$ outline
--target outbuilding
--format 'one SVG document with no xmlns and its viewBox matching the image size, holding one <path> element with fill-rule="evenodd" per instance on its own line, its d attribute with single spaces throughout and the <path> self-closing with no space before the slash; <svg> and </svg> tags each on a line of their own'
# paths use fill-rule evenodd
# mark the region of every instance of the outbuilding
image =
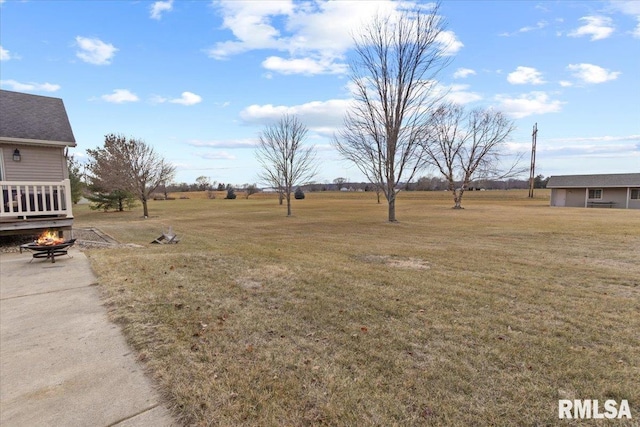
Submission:
<svg viewBox="0 0 640 427">
<path fill-rule="evenodd" d="M 550 206 L 571 207 L 640 209 L 640 173 L 628 173 L 626 174 L 607 174 L 551 176 L 546 187 L 551 189 Z"/>
</svg>

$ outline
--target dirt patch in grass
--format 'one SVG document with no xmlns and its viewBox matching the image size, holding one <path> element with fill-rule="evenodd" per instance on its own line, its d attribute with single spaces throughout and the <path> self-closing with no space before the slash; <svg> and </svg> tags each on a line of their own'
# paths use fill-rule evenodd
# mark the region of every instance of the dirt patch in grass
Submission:
<svg viewBox="0 0 640 427">
<path fill-rule="evenodd" d="M 407 269 L 426 270 L 431 268 L 430 263 L 425 260 L 417 258 L 405 257 L 394 255 L 361 255 L 353 257 L 358 261 L 366 263 L 384 265 L 396 268 Z"/>
<path fill-rule="evenodd" d="M 266 265 L 259 268 L 249 268 L 248 270 L 240 272 L 235 281 L 240 287 L 246 290 L 257 290 L 269 285 L 275 281 L 283 282 L 292 280 L 293 276 L 291 269 L 283 266 L 273 265 Z"/>
</svg>

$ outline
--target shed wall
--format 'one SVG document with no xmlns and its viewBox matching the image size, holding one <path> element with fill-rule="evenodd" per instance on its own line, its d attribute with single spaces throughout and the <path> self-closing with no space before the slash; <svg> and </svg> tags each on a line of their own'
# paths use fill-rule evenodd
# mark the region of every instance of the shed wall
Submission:
<svg viewBox="0 0 640 427">
<path fill-rule="evenodd" d="M 561 207 L 565 206 L 566 198 L 566 190 L 564 189 L 559 189 L 553 188 L 555 189 L 551 189 L 550 200 L 550 206 L 557 206 Z"/>
<path fill-rule="evenodd" d="M 585 188 L 572 188 L 566 190 L 566 201 L 565 206 L 570 207 L 585 207 Z"/>
<path fill-rule="evenodd" d="M 601 201 L 608 202 L 615 202 L 614 208 L 626 208 L 627 188 L 605 188 L 602 193 L 602 197 Z"/>
<path fill-rule="evenodd" d="M 629 202 L 629 208 L 632 209 L 640 209 L 640 199 L 630 199 Z"/>
</svg>

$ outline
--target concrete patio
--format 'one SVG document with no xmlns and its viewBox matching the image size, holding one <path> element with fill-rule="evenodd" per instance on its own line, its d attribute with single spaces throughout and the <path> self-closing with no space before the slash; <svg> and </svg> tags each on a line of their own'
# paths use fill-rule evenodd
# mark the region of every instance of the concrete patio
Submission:
<svg viewBox="0 0 640 427">
<path fill-rule="evenodd" d="M 31 254 L 0 253 L 0 426 L 167 426 L 178 425 L 172 418 L 142 366 L 126 343 L 118 326 L 110 322 L 95 285 L 96 279 L 84 254 L 72 247 L 68 255 L 57 258 L 55 263 L 35 259 L 31 262 Z"/>
</svg>

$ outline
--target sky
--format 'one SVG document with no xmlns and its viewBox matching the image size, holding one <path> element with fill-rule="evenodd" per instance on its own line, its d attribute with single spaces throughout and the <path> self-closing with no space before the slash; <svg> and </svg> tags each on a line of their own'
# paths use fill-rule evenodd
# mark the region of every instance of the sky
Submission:
<svg viewBox="0 0 640 427">
<path fill-rule="evenodd" d="M 201 176 L 227 184 L 259 183 L 255 146 L 261 131 L 285 114 L 296 115 L 309 130 L 307 142 L 316 147 L 319 166 L 316 182 L 331 182 L 337 177 L 365 181 L 357 167 L 341 159 L 331 140 L 341 127 L 350 99 L 349 60 L 354 58 L 353 37 L 376 14 L 390 15 L 418 3 L 426 8 L 431 3 L 406 1 L 126 1 L 0 0 L 0 88 L 63 99 L 78 146 L 70 151 L 80 162 L 86 160 L 86 149 L 102 146 L 106 134 L 115 133 L 143 140 L 177 168 L 175 181 L 191 183 Z M 529 167 L 533 125 L 538 124 L 536 174 L 550 175 L 640 172 L 640 1 L 442 1 L 439 12 L 446 26 L 441 45 L 451 62 L 438 76 L 438 84 L 448 92 L 447 98 L 468 108 L 492 108 L 503 112 L 517 126 L 504 150 L 510 155 L 523 154 L 523 166 Z"/>
</svg>

